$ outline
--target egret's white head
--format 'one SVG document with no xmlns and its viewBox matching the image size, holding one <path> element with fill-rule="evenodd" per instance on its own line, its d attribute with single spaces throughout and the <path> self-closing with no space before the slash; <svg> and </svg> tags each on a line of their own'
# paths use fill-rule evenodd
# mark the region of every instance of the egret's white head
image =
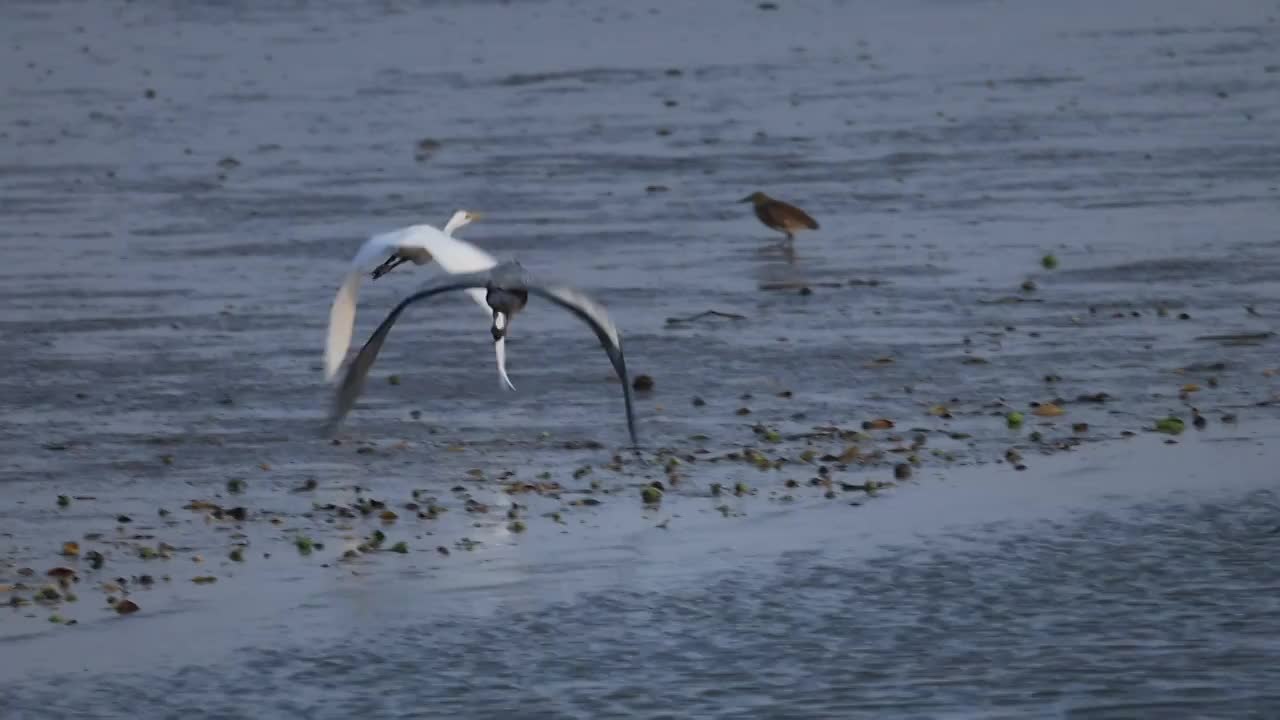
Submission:
<svg viewBox="0 0 1280 720">
<path fill-rule="evenodd" d="M 480 219 L 481 215 L 479 213 L 463 210 L 459 210 L 455 212 L 446 225 L 443 231 L 445 234 L 449 234 L 474 221 Z"/>
</svg>

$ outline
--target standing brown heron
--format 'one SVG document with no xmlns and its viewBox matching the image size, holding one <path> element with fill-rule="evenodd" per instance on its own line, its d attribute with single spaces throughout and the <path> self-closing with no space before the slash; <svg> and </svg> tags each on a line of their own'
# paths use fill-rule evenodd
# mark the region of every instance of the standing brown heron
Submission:
<svg viewBox="0 0 1280 720">
<path fill-rule="evenodd" d="M 762 192 L 756 191 L 739 202 L 751 202 L 757 217 L 764 225 L 785 234 L 787 243 L 794 241 L 794 233 L 803 229 L 818 229 L 819 225 L 811 216 L 799 208 L 786 202 L 772 198 Z"/>
</svg>

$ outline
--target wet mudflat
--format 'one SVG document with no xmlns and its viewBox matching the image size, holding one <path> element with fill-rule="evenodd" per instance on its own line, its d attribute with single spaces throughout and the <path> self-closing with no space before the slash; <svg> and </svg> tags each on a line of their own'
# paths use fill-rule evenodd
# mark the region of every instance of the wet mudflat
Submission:
<svg viewBox="0 0 1280 720">
<path fill-rule="evenodd" d="M 353 663 L 382 678 L 384 710 L 411 715 L 464 685 L 478 715 L 523 696 L 531 713 L 659 712 L 628 701 L 591 705 L 633 686 L 574 674 L 626 659 L 655 703 L 701 693 L 704 713 L 746 714 L 788 697 L 751 667 L 771 656 L 716 643 L 745 614 L 765 637 L 794 637 L 813 610 L 803 582 L 838 571 L 908 617 L 928 593 L 957 621 L 935 629 L 960 647 L 1049 650 L 1062 642 L 1013 627 L 983 640 L 958 629 L 990 618 L 951 595 L 949 575 L 927 593 L 865 576 L 893 572 L 899 554 L 862 566 L 836 531 L 752 569 L 738 545 L 787 546 L 785 516 L 856 531 L 889 495 L 902 507 L 958 473 L 994 472 L 1049 493 L 1048 456 L 1104 452 L 1098 441 L 1150 442 L 1145 454 L 1210 452 L 1188 438 L 1265 438 L 1276 418 L 1280 251 L 1276 234 L 1279 9 L 1261 4 L 1090 4 L 1055 11 L 966 3 L 645 6 L 605 10 L 565 3 L 319 4 L 289 11 L 232 5 L 197 8 L 58 2 L 6 4 L 0 26 L 0 181 L 5 221 L 0 229 L 0 587 L 27 603 L 4 613 L 0 633 L 42 678 L 82 669 L 143 673 L 109 681 L 123 699 L 154 678 L 156 695 L 201 708 L 201 691 L 263 676 L 255 662 L 305 677 L 312 663 L 343 665 L 307 642 L 347 629 L 393 641 L 347 644 Z M 627 453 L 619 387 L 589 331 L 549 308 L 533 307 L 515 324 L 508 353 L 517 393 L 500 391 L 483 320 L 462 296 L 419 308 L 397 328 L 338 444 L 320 434 L 329 393 L 320 380 L 321 333 L 345 261 L 367 234 L 415 222 L 442 223 L 456 206 L 486 213 L 460 236 L 602 298 L 622 330 L 631 369 L 656 381 L 639 399 L 643 453 Z M 1099 533 L 1180 578 L 1209 560 L 1140 542 L 1156 531 L 1174 547 L 1201 548 L 1208 511 L 1192 487 L 1187 498 L 1106 526 Z M 881 629 L 867 648 L 896 659 L 876 702 L 925 714 L 980 707 L 982 677 L 958 673 L 953 692 L 911 683 L 932 670 Z M 757 188 L 801 205 L 823 224 L 785 253 L 737 200 Z M 730 595 L 723 616 L 663 615 L 629 636 L 624 619 L 666 607 L 637 584 L 680 575 L 685 608 Z M 250 658 L 184 674 L 192 693 L 171 696 L 160 668 L 199 662 L 170 648 L 173 633 Z M 813 689 L 857 687 L 815 636 L 784 649 Z M 356 341 L 431 271 L 396 272 L 363 290 Z M 983 569 L 1011 537 L 1075 538 L 1070 525 L 977 536 L 958 567 Z M 173 661 L 120 667 L 83 650 L 97 631 Z M 1026 677 L 1021 708 L 1074 708 L 1059 671 Z M 857 644 L 884 615 L 833 602 L 829 636 Z M 1223 503 L 1222 514 L 1245 527 L 1273 504 L 1248 487 Z M 1248 590 L 1274 581 L 1249 550 L 1222 577 Z M 1204 677 L 1209 702 L 1263 702 L 1228 676 Z M 1079 563 L 1042 579 L 1044 595 L 1106 558 L 1080 538 Z M 396 664 L 449 647 L 485 667 Z M 679 569 L 659 557 L 630 572 L 647 541 L 683 546 Z M 22 668 L 6 669 L 6 682 L 25 677 L 29 712 L 49 698 Z M 1266 636 L 1266 609 L 1249 603 L 1241 633 Z M 983 487 L 1006 521 L 1019 516 L 1005 486 Z M 731 549 L 702 555 L 681 533 L 696 530 Z M 1140 439 L 1173 416 L 1176 447 Z M 1141 652 L 1103 643 L 1102 668 Z M 1018 615 L 1017 595 L 993 594 L 994 608 Z M 105 597 L 137 602 L 140 611 L 121 617 Z M 77 572 L 64 589 L 46 572 L 61 565 Z M 679 648 L 672 638 L 701 633 L 707 646 Z M 1240 462 L 1239 473 L 1263 482 L 1264 465 Z M 1116 621 L 1082 605 L 1079 623 Z M 1130 700 L 1166 696 L 1139 682 Z M 1202 586 L 1205 614 L 1223 599 Z M 511 671 L 537 662 L 541 679 Z"/>
</svg>

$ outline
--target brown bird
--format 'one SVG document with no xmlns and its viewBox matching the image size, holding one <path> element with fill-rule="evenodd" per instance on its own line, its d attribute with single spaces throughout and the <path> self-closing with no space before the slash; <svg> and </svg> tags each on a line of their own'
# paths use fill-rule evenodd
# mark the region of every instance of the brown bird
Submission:
<svg viewBox="0 0 1280 720">
<path fill-rule="evenodd" d="M 788 203 L 770 197 L 764 193 L 756 191 L 739 202 L 753 202 L 755 214 L 762 223 L 772 229 L 785 233 L 787 242 L 793 241 L 794 233 L 802 229 L 819 229 L 819 224 L 803 210 Z"/>
</svg>

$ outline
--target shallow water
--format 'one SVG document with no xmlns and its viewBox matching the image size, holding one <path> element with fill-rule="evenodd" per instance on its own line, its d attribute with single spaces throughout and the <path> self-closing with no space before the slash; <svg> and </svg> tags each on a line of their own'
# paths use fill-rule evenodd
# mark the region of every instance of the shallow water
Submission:
<svg viewBox="0 0 1280 720">
<path fill-rule="evenodd" d="M 607 511 L 565 507 L 559 498 L 530 497 L 525 561 L 540 567 L 573 545 L 537 546 L 560 530 L 540 513 L 560 510 L 599 547 L 593 563 L 626 562 L 609 530 L 650 530 L 657 517 L 638 519 L 637 485 L 664 477 L 665 447 L 685 457 L 684 481 L 663 504 L 677 515 L 715 514 L 709 483 L 748 482 L 758 494 L 730 507 L 749 519 L 794 506 L 798 515 L 826 502 L 801 451 L 839 454 L 852 440 L 813 433 L 888 416 L 898 429 L 861 440 L 863 462 L 832 470 L 838 481 L 886 480 L 907 451 L 919 456 L 923 484 L 1017 448 L 1036 479 L 1041 456 L 1150 427 L 1156 418 L 1200 408 L 1213 438 L 1276 419 L 1280 244 L 1276 235 L 1280 11 L 1273 3 L 1078 3 L 1054 9 L 983 2 L 782 3 L 774 12 L 741 2 L 611 7 L 555 2 L 311 3 L 288 8 L 246 3 L 13 2 L 0 7 L 0 340 L 0 584 L 22 567 L 54 565 L 61 541 L 105 532 L 112 576 L 141 572 L 125 547 L 144 534 L 220 559 L 233 541 L 286 551 L 291 533 L 355 534 L 306 513 L 314 502 L 351 502 L 353 484 L 398 503 L 420 488 L 452 507 L 447 520 L 397 532 L 423 554 L 466 537 L 482 539 L 467 586 L 488 579 L 513 539 L 501 514 L 513 502 L 491 481 L 508 469 L 526 483 L 545 470 L 574 497 L 598 480 Z M 644 457 L 602 469 L 626 438 L 618 388 L 590 333 L 566 316 L 535 306 L 515 323 L 508 353 L 517 394 L 500 391 L 483 322 L 462 297 L 419 308 L 395 331 L 338 446 L 320 435 L 328 394 L 320 379 L 320 335 L 346 260 L 366 235 L 415 222 L 443 223 L 455 206 L 486 214 L 459 235 L 601 297 L 622 329 L 632 372 L 653 375 L 656 391 L 638 398 Z M 783 696 L 760 687 L 719 695 L 718 669 L 789 656 L 805 667 L 848 656 L 820 644 L 796 584 L 825 582 L 826 560 L 802 552 L 746 579 L 709 578 L 681 592 L 692 609 L 735 587 L 782 594 L 775 630 L 798 642 L 769 653 L 684 654 L 635 673 L 651 698 L 696 703 L 678 693 L 711 693 L 705 711 L 752 713 Z M 464 624 L 447 646 L 492 663 L 535 662 L 541 681 L 478 685 L 470 700 L 510 703 L 510 688 L 560 687 L 553 699 L 522 697 L 529 711 L 603 713 L 608 691 L 528 649 L 473 648 L 507 632 L 539 644 L 535 619 L 523 615 L 506 628 Z M 226 568 L 219 586 L 148 600 L 223 643 L 230 633 L 198 598 L 287 595 L 293 571 Z M 538 594 L 582 615 L 601 652 L 631 638 L 610 625 L 663 607 L 635 588 L 612 595 L 588 583 L 560 597 L 541 583 Z M 737 199 L 758 188 L 802 205 L 822 223 L 787 256 Z M 1170 529 L 1183 548 L 1203 541 L 1203 510 L 1191 504 L 1098 526 L 1113 545 Z M 983 640 L 962 630 L 985 616 L 960 601 L 929 643 L 997 655 L 1028 627 L 1016 601 L 1001 605 L 1014 624 Z M 230 528 L 191 514 L 154 521 L 156 510 L 221 496 L 228 478 L 245 478 L 256 522 Z M 393 302 L 432 273 L 399 271 L 362 289 L 357 343 Z M 929 705 L 896 704 L 922 716 L 975 708 L 974 688 L 995 678 L 950 668 Z M 36 636 L 40 654 L 59 652 L 42 612 L 0 613 L 3 638 Z M 792 462 L 768 473 L 708 460 L 747 445 Z M 1205 676 L 1222 708 L 1250 708 L 1260 684 Z M 1067 414 L 1008 431 L 1002 414 L 1061 397 Z M 302 641 L 294 665 L 258 649 L 249 656 L 289 673 L 326 655 Z M 956 563 L 977 574 L 1007 539 L 994 533 Z M 417 645 L 362 649 L 366 671 L 413 653 Z M 911 618 L 925 598 L 880 584 L 882 599 Z M 877 634 L 873 656 L 911 653 L 925 635 L 904 631 L 901 649 Z M 467 516 L 449 489 L 461 483 L 494 512 Z M 866 704 L 906 687 L 900 676 L 872 677 Z M 1261 587 L 1275 579 L 1247 553 L 1236 571 Z M 666 322 L 709 309 L 746 315 L 743 321 Z M 306 633 L 284 621 L 263 630 L 262 647 Z M 1135 697 L 1196 701 L 1191 694 L 1138 683 Z M 242 671 L 229 664 L 193 683 L 234 684 Z M 317 562 L 295 572 L 307 588 L 329 576 Z M 1154 547 L 1163 562 L 1196 573 L 1186 555 Z M 593 655 L 549 640 L 548 659 Z M 659 615 L 655 637 L 679 632 L 679 616 Z M 1105 687 L 1055 691 L 1111 703 Z M 1022 707 L 1058 708 L 1053 694 L 1021 697 Z M 808 284 L 813 294 L 758 289 L 776 282 Z M 633 667 L 662 645 L 636 638 Z M 1230 517 L 1249 515 L 1255 498 L 1226 502 Z M 379 634 L 403 635 L 405 620 L 382 618 Z M 419 702 L 407 684 L 387 708 Z M 871 618 L 856 618 L 843 631 L 862 638 Z M 866 569 L 846 569 L 848 583 L 874 582 Z M 643 714 L 643 701 L 617 699 L 617 709 Z M 97 497 L 55 508 L 56 494 Z M 414 151 L 425 137 L 440 143 L 419 161 Z M 286 492 L 313 478 L 317 494 Z M 1061 262 L 1054 272 L 1039 267 L 1049 251 Z M 917 433 L 928 443 L 898 454 Z M 1067 583 L 1084 565 L 1057 569 Z M 119 531 L 117 513 L 138 519 Z"/>
<path fill-rule="evenodd" d="M 419 572 L 366 568 L 376 582 L 333 573 L 320 582 L 291 578 L 278 590 L 237 590 L 189 602 L 185 611 L 62 630 L 62 652 L 36 638 L 11 638 L 10 657 L 21 658 L 5 695 L 19 717 L 110 716 L 125 710 L 177 717 L 690 717 L 1266 717 L 1280 704 L 1280 576 L 1271 560 L 1280 537 L 1280 499 L 1274 489 L 1275 437 L 1243 437 L 1170 449 L 1157 442 L 1138 442 L 1051 460 L 1049 472 L 1033 475 L 968 468 L 851 509 L 842 503 L 704 524 L 677 514 L 671 530 L 605 528 L 573 532 L 576 537 L 498 546 L 485 565 L 455 558 Z M 177 634 L 199 642 L 196 648 L 173 647 Z M 152 590 L 134 596 L 148 606 Z"/>
</svg>

